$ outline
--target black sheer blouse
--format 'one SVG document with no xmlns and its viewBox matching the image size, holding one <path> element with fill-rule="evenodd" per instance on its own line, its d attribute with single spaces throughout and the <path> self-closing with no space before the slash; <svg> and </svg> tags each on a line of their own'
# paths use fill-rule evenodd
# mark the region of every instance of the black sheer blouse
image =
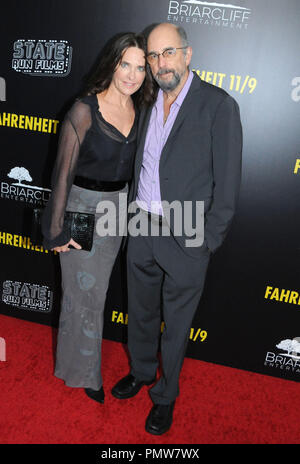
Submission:
<svg viewBox="0 0 300 464">
<path fill-rule="evenodd" d="M 103 118 L 99 110 L 97 95 L 91 95 L 75 101 L 75 102 L 65 117 L 60 132 L 57 157 L 51 179 L 52 193 L 44 211 L 42 219 L 42 230 L 44 237 L 44 247 L 49 249 L 66 244 L 71 238 L 63 229 L 64 217 L 68 196 L 75 177 L 77 175 L 98 181 L 129 181 L 132 176 L 134 158 L 136 147 L 137 121 L 137 110 L 134 123 L 127 138 Z"/>
</svg>

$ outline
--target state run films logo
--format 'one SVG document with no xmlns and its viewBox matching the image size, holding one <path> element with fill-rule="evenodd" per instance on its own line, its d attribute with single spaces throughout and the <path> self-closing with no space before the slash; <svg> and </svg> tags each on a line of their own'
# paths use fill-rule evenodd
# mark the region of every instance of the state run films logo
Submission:
<svg viewBox="0 0 300 464">
<path fill-rule="evenodd" d="M 72 48 L 66 40 L 45 40 L 19 39 L 13 43 L 13 52 L 12 67 L 15 71 L 34 76 L 66 77 L 70 73 L 72 58 Z"/>
<path fill-rule="evenodd" d="M 197 0 L 183 0 L 179 1 L 175 0 L 169 0 L 167 21 L 184 25 L 184 23 L 195 24 L 212 27 L 220 27 L 230 29 L 246 30 L 248 27 L 251 15 L 251 9 L 243 6 L 227 3 L 209 2 Z M 244 0 L 240 0 L 242 3 Z"/>
<path fill-rule="evenodd" d="M 297 337 L 293 339 L 285 339 L 275 346 L 279 350 L 281 350 L 280 353 L 268 352 L 265 359 L 265 366 L 266 366 L 296 373 L 300 374 L 300 337 Z"/>
<path fill-rule="evenodd" d="M 2 285 L 2 290 L 1 301 L 7 305 L 21 309 L 31 311 L 47 313 L 51 312 L 53 300 L 53 291 L 46 285 L 35 284 L 24 282 L 5 280 Z"/>
<path fill-rule="evenodd" d="M 0 195 L 2 199 L 6 199 L 20 201 L 24 202 L 29 203 L 35 206 L 44 206 L 49 199 L 51 191 L 50 189 L 36 186 L 25 183 L 23 182 L 32 182 L 32 178 L 28 170 L 24 167 L 13 167 L 6 176 L 17 181 L 10 184 L 7 182 L 1 182 L 0 191 Z"/>
</svg>

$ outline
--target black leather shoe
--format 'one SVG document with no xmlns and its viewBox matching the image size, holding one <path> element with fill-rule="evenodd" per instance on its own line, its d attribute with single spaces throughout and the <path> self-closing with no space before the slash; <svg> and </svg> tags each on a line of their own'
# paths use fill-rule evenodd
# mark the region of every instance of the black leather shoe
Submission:
<svg viewBox="0 0 300 464">
<path fill-rule="evenodd" d="M 85 391 L 87 395 L 88 396 L 92 399 L 102 404 L 104 404 L 104 391 L 103 386 L 99 389 L 101 390 L 94 390 L 89 388 L 85 388 Z"/>
<path fill-rule="evenodd" d="M 159 404 L 154 404 L 147 418 L 145 428 L 147 432 L 156 435 L 160 435 L 168 431 L 172 424 L 173 408 L 174 410 L 175 401 L 167 405 Z"/>
<path fill-rule="evenodd" d="M 120 380 L 113 388 L 111 392 L 113 396 L 119 399 L 126 399 L 135 396 L 144 385 L 150 385 L 155 382 L 155 378 L 150 381 L 141 381 L 136 378 L 131 374 L 130 374 Z"/>
</svg>

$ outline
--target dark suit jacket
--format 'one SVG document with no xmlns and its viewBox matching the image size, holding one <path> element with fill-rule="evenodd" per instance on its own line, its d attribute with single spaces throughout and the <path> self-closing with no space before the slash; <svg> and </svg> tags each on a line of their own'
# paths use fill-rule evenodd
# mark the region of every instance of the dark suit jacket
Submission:
<svg viewBox="0 0 300 464">
<path fill-rule="evenodd" d="M 186 240 L 191 238 L 184 235 L 174 237 L 187 254 L 195 256 L 206 246 L 213 252 L 221 245 L 231 223 L 236 207 L 240 183 L 242 142 L 242 131 L 238 104 L 227 92 L 203 81 L 194 73 L 192 83 L 180 109 L 170 134 L 162 152 L 159 166 L 161 199 L 170 203 L 177 199 L 182 203 L 189 200 L 195 205 L 197 201 L 204 201 L 205 209 L 204 244 L 199 247 L 186 247 Z M 137 151 L 134 170 L 134 175 L 128 198 L 130 202 L 135 201 L 142 162 L 145 140 L 152 107 L 141 111 L 139 126 Z"/>
</svg>

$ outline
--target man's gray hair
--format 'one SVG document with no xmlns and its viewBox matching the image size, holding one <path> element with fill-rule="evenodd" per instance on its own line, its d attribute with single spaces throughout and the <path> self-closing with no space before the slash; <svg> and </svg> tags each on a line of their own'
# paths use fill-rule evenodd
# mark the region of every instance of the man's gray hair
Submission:
<svg viewBox="0 0 300 464">
<path fill-rule="evenodd" d="M 189 45 L 186 32 L 184 28 L 181 26 L 177 26 L 177 25 L 175 26 L 178 34 L 181 40 L 182 47 L 188 47 Z M 183 50 L 184 55 L 186 55 L 186 49 Z"/>
<path fill-rule="evenodd" d="M 189 45 L 187 37 L 187 34 L 185 30 L 182 26 L 178 26 L 174 24 L 173 24 L 179 36 L 181 41 L 182 47 L 188 47 Z M 157 27 L 165 23 L 154 23 L 149 26 L 146 27 L 143 31 L 143 33 L 147 41 L 151 32 Z M 184 55 L 186 55 L 186 49 L 183 50 Z"/>
</svg>

